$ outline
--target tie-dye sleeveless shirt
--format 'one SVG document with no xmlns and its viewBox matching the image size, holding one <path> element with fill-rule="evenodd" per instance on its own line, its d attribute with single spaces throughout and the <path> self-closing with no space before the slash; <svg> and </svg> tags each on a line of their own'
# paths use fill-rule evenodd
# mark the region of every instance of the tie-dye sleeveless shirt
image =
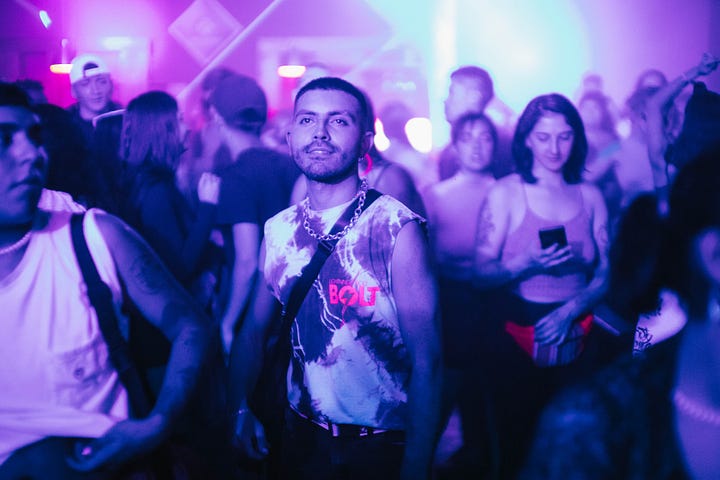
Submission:
<svg viewBox="0 0 720 480">
<path fill-rule="evenodd" d="M 361 216 L 358 222 L 338 243 L 309 292 L 295 319 L 291 332 L 293 351 L 288 377 L 288 400 L 293 409 L 310 418 L 389 429 L 404 429 L 406 421 L 407 390 L 411 366 L 408 353 L 402 341 L 392 289 L 390 264 L 397 236 L 403 226 L 412 221 L 425 221 L 392 197 L 385 195 L 376 200 Z M 297 205 L 278 213 L 265 224 L 266 259 L 263 268 L 269 288 L 282 303 L 286 303 L 293 283 L 315 252 L 317 243 L 303 228 L 303 208 Z M 311 214 L 310 224 L 316 232 L 327 233 L 349 203 Z"/>
</svg>

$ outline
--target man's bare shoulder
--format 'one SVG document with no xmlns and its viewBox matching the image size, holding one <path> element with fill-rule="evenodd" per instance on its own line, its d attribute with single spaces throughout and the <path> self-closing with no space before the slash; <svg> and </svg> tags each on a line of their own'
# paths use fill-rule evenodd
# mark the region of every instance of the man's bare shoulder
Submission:
<svg viewBox="0 0 720 480">
<path fill-rule="evenodd" d="M 127 241 L 129 236 L 134 234 L 133 230 L 122 220 L 114 215 L 100 210 L 93 210 L 94 218 L 98 227 L 111 249 L 115 241 Z"/>
<path fill-rule="evenodd" d="M 523 181 L 520 175 L 514 173 L 506 176 L 496 181 L 490 189 L 488 195 L 494 198 L 504 200 L 511 200 L 519 195 L 523 195 Z"/>
</svg>

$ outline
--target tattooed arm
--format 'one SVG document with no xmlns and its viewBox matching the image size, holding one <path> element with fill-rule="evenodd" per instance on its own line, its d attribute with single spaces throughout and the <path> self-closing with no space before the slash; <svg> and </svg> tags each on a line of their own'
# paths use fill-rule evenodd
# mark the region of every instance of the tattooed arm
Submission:
<svg viewBox="0 0 720 480">
<path fill-rule="evenodd" d="M 525 214 L 524 195 L 522 181 L 519 175 L 510 175 L 499 181 L 489 190 L 487 198 L 480 211 L 477 228 L 475 255 L 475 280 L 479 286 L 499 286 L 521 277 L 545 270 L 566 261 L 572 256 L 570 246 L 562 247 L 555 245 L 543 249 L 530 240 L 523 251 L 509 258 L 503 258 L 503 249 L 509 233 L 516 225 Z"/>
<path fill-rule="evenodd" d="M 517 191 L 519 186 L 519 179 L 508 177 L 492 186 L 480 211 L 476 229 L 475 256 L 475 281 L 481 286 L 496 286 L 504 284 L 520 276 L 530 268 L 530 259 L 523 256 L 514 258 L 503 262 L 502 253 L 505 241 L 511 225 L 512 215 L 512 204 L 523 193 Z"/>
<path fill-rule="evenodd" d="M 163 332 L 172 343 L 172 347 L 162 388 L 154 408 L 146 418 L 128 420 L 118 423 L 104 435 L 90 444 L 88 452 L 73 464 L 75 468 L 86 471 L 101 467 L 116 467 L 127 461 L 150 451 L 161 443 L 169 433 L 174 420 L 179 417 L 196 384 L 207 355 L 211 340 L 211 324 L 191 297 L 185 292 L 142 238 L 119 219 L 108 214 L 97 214 L 95 218 L 116 265 L 118 273 L 126 287 L 129 295 L 146 318 Z"/>
</svg>

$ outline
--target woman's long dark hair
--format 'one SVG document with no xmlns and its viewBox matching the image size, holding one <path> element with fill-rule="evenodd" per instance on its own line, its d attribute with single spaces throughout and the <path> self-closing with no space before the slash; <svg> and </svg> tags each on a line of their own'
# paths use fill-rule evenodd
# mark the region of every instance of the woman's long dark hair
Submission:
<svg viewBox="0 0 720 480">
<path fill-rule="evenodd" d="M 178 160 L 184 149 L 178 121 L 178 106 L 176 100 L 167 93 L 160 91 L 150 91 L 135 98 L 129 103 L 124 115 L 120 145 L 121 157 L 128 165 L 136 167 L 144 166 L 175 171 Z"/>
<path fill-rule="evenodd" d="M 563 115 L 567 123 L 572 129 L 574 134 L 573 145 L 569 157 L 562 170 L 564 179 L 567 183 L 574 184 L 581 182 L 588 150 L 588 145 L 582 120 L 577 110 L 567 98 L 559 94 L 554 93 L 535 97 L 527 106 L 519 118 L 512 143 L 512 152 L 518 172 L 526 183 L 535 183 L 537 180 L 532 173 L 533 161 L 534 161 L 532 151 L 525 145 L 528 136 L 540 118 L 548 112 L 553 112 Z"/>
<path fill-rule="evenodd" d="M 158 181 L 175 187 L 175 173 L 179 159 L 184 149 L 178 119 L 178 106 L 176 100 L 167 93 L 159 91 L 150 91 L 135 98 L 129 103 L 123 118 L 120 146 L 120 155 L 123 162 L 123 171 L 119 189 L 122 194 L 119 207 L 121 218 L 140 231 L 140 213 L 143 206 L 146 187 Z"/>
</svg>

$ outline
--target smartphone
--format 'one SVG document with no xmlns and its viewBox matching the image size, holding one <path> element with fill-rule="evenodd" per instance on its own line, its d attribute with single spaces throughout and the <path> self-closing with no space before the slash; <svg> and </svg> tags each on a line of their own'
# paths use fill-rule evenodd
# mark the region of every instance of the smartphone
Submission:
<svg viewBox="0 0 720 480">
<path fill-rule="evenodd" d="M 556 227 L 548 228 L 539 230 L 539 236 L 541 245 L 543 249 L 548 248 L 556 243 L 560 248 L 566 247 L 568 243 L 564 226 L 558 226 Z"/>
</svg>

